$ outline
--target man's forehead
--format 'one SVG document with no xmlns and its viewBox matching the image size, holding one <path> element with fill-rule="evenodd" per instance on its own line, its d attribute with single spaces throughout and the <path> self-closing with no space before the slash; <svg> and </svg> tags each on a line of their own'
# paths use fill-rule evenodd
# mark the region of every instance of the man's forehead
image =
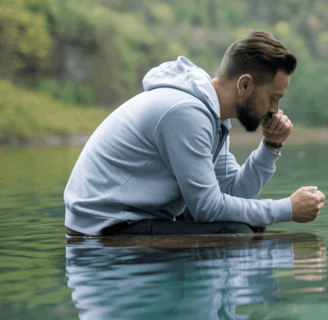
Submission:
<svg viewBox="0 0 328 320">
<path fill-rule="evenodd" d="M 283 96 L 288 87 L 290 82 L 290 75 L 289 75 L 283 71 L 279 70 L 276 74 L 272 82 L 268 83 L 267 82 L 267 87 L 270 92 L 270 93 L 279 95 Z"/>
</svg>

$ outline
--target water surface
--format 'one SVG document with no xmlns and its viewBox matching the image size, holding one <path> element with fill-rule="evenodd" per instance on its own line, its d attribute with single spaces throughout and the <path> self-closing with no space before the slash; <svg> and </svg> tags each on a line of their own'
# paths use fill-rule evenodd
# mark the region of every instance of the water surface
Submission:
<svg viewBox="0 0 328 320">
<path fill-rule="evenodd" d="M 19 319 L 128 319 L 242 319 L 275 319 L 285 316 L 289 319 L 326 319 L 328 301 L 326 271 L 326 249 L 328 241 L 328 208 L 324 207 L 316 221 L 306 224 L 282 223 L 269 227 L 267 231 L 280 231 L 294 234 L 282 240 L 265 239 L 253 241 L 248 240 L 231 247 L 221 247 L 218 239 L 213 239 L 211 247 L 203 246 L 198 243 L 172 251 L 171 247 L 160 248 L 149 244 L 139 248 L 131 244 L 122 247 L 92 239 L 67 243 L 64 226 L 64 208 L 62 193 L 81 148 L 23 148 L 1 148 L 0 153 L 0 228 L 1 232 L 0 249 L 0 317 Z M 278 161 L 276 173 L 259 198 L 279 199 L 289 196 L 302 185 L 316 185 L 323 193 L 327 190 L 326 168 L 328 149 L 326 144 L 310 144 L 299 146 L 283 147 L 282 156 Z M 230 148 L 240 164 L 255 147 Z M 295 233 L 300 233 L 299 238 L 295 241 Z"/>
</svg>

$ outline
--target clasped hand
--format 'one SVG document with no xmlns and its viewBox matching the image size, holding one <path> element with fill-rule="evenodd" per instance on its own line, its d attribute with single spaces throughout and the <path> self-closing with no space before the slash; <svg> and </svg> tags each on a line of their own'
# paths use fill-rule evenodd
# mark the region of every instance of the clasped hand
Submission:
<svg viewBox="0 0 328 320">
<path fill-rule="evenodd" d="M 290 120 L 287 116 L 283 114 L 283 111 L 279 109 L 277 113 L 276 114 L 272 114 L 272 118 L 268 117 L 262 118 L 261 122 L 262 128 L 262 133 L 266 141 L 278 143 L 282 143 L 287 139 L 291 132 L 293 127 L 293 125 Z"/>
<path fill-rule="evenodd" d="M 296 191 L 290 196 L 292 207 L 292 220 L 296 222 L 303 223 L 309 222 L 315 220 L 320 213 L 320 209 L 324 206 L 325 196 L 322 192 L 318 191 L 317 187 L 309 186 L 311 187 L 302 187 Z M 272 117 L 266 117 L 261 119 L 262 131 L 263 135 L 266 141 L 278 143 L 283 143 L 291 133 L 293 126 L 291 122 L 287 116 L 283 114 L 283 111 L 279 109 L 277 114 L 272 114 Z"/>
</svg>

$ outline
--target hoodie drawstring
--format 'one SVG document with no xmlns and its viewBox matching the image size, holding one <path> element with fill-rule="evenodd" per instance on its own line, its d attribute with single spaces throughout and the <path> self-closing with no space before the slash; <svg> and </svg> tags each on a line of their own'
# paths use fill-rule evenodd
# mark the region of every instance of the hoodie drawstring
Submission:
<svg viewBox="0 0 328 320">
<path fill-rule="evenodd" d="M 227 159 L 228 145 L 228 138 L 226 141 L 226 145 L 225 160 L 225 165 L 226 177 L 226 181 L 228 180 L 228 176 L 227 165 Z"/>
</svg>

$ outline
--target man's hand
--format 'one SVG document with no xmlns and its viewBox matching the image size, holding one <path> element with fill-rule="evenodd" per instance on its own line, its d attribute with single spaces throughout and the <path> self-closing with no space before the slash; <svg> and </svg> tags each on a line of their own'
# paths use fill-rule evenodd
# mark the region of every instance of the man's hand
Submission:
<svg viewBox="0 0 328 320">
<path fill-rule="evenodd" d="M 306 223 L 315 220 L 320 213 L 320 209 L 324 206 L 325 196 L 322 192 L 314 193 L 317 191 L 317 187 L 311 187 L 302 187 L 292 194 L 290 197 L 292 204 L 292 221 L 300 223 Z"/>
<path fill-rule="evenodd" d="M 263 135 L 266 141 L 278 143 L 282 143 L 287 139 L 291 132 L 293 127 L 292 123 L 286 115 L 283 115 L 283 111 L 279 109 L 277 114 L 272 114 L 272 118 L 266 117 L 261 119 L 262 131 Z"/>
</svg>

